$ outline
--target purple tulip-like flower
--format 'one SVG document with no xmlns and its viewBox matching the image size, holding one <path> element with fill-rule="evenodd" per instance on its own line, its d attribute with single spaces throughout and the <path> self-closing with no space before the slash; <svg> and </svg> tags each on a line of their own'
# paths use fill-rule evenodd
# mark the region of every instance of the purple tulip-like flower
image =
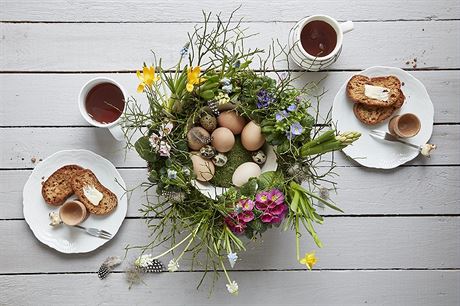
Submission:
<svg viewBox="0 0 460 306">
<path fill-rule="evenodd" d="M 303 133 L 303 129 L 302 125 L 298 122 L 294 122 L 290 127 L 290 133 L 295 136 L 301 135 Z"/>
<path fill-rule="evenodd" d="M 288 117 L 288 113 L 285 111 L 280 111 L 282 112 L 278 112 L 275 116 L 276 121 L 281 121 L 287 118 Z"/>
</svg>

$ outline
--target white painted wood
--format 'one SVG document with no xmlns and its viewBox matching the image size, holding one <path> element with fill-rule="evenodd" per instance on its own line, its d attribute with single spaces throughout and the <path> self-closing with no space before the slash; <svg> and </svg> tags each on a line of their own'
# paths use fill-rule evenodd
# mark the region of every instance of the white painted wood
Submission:
<svg viewBox="0 0 460 306">
<path fill-rule="evenodd" d="M 87 81 L 97 76 L 104 76 L 112 78 L 121 84 L 127 92 L 140 102 L 147 103 L 143 95 L 136 93 L 138 80 L 134 73 L 120 73 L 118 74 L 0 74 L 0 125 L 7 126 L 56 126 L 89 125 L 79 114 L 77 99 L 80 88 Z M 411 73 L 425 85 L 435 106 L 435 122 L 439 123 L 450 122 L 460 122 L 460 110 L 458 102 L 460 95 L 460 71 L 415 71 Z M 345 81 L 356 72 L 324 72 L 322 73 L 308 73 L 303 75 L 296 84 L 303 86 L 308 82 L 318 82 L 327 76 L 321 84 L 321 89 L 328 89 L 322 98 L 321 109 L 324 115 L 331 106 L 336 93 Z M 27 84 L 27 90 L 24 90 L 24 84 Z M 43 111 L 49 116 L 42 116 Z"/>
<path fill-rule="evenodd" d="M 316 305 L 335 306 L 376 305 L 380 306 L 407 305 L 430 306 L 436 305 L 453 306 L 460 302 L 460 271 L 323 271 L 319 272 L 298 271 L 294 272 L 266 271 L 264 272 L 237 272 L 232 274 L 240 286 L 239 296 L 231 296 L 226 290 L 225 281 L 222 277 L 216 284 L 211 297 L 205 285 L 211 285 L 211 280 L 207 280 L 203 286 L 197 291 L 194 286 L 200 281 L 201 273 L 166 273 L 159 275 L 146 275 L 145 284 L 136 285 L 129 291 L 124 274 L 113 274 L 103 281 L 98 280 L 95 274 L 0 276 L 0 285 L 5 292 L 0 297 L 0 303 L 7 305 L 28 305 L 33 301 L 35 305 L 48 305 L 68 302 L 74 305 L 200 305 L 273 305 Z"/>
<path fill-rule="evenodd" d="M 145 163 L 133 149 L 125 153 L 124 143 L 116 141 L 106 129 L 85 127 L 76 128 L 0 128 L 0 139 L 4 153 L 0 157 L 0 168 L 29 168 L 34 166 L 32 158 L 38 159 L 45 158 L 58 150 L 73 149 L 88 149 L 107 158 L 118 167 L 145 167 Z M 460 125 L 436 125 L 434 129 L 431 141 L 439 146 L 430 159 L 420 156 L 408 163 L 412 165 L 439 165 L 460 164 L 460 141 Z M 335 160 L 339 166 L 356 166 L 355 161 L 350 161 L 341 153 L 337 153 Z"/>
<path fill-rule="evenodd" d="M 118 1 L 75 1 L 63 3 L 59 0 L 38 2 L 29 0 L 23 1 L 1 0 L 2 10 L 0 14 L 0 21 L 65 21 L 154 22 L 201 21 L 201 10 L 216 12 L 224 12 L 224 17 L 241 4 L 242 4 L 237 16 L 242 16 L 249 21 L 296 21 L 315 12 L 319 14 L 330 14 L 339 19 L 368 20 L 423 19 L 458 18 L 460 10 L 458 2 L 453 0 L 435 1 L 425 0 L 421 1 L 413 0 L 406 1 L 403 6 L 400 1 L 392 0 L 385 2 L 365 2 L 354 0 L 345 2 L 338 0 L 331 0 L 306 3 L 300 0 L 288 1 L 263 1 L 259 0 L 239 1 L 200 1 L 198 6 L 196 2 L 186 2 L 178 0 L 163 0 L 152 3 L 140 0 Z"/>
<path fill-rule="evenodd" d="M 408 167 L 400 168 L 390 171 L 376 171 L 359 167 L 336 168 L 336 172 L 339 176 L 333 179 L 337 182 L 337 195 L 332 190 L 330 195 L 334 202 L 344 210 L 346 215 L 393 215 L 408 214 L 412 215 L 425 214 L 460 214 L 460 206 L 458 200 L 460 196 L 460 174 L 459 167 Z M 0 212 L 0 219 L 13 219 L 23 218 L 22 207 L 22 189 L 32 170 L 22 170 L 18 171 L 0 171 L 0 196 L 2 200 L 2 208 Z M 119 170 L 129 189 L 136 187 L 146 179 L 146 169 L 121 169 Z M 146 201 L 146 196 L 142 188 L 137 188 L 131 195 L 128 208 L 128 217 L 139 217 L 144 215 L 138 211 Z M 341 214 L 329 209 L 319 210 L 323 214 Z M 152 190 L 149 195 L 156 195 Z"/>
<path fill-rule="evenodd" d="M 429 269 L 448 268 L 460 269 L 460 241 L 457 236 L 460 229 L 460 217 L 326 217 L 324 224 L 315 227 L 324 245 L 324 249 L 317 249 L 309 235 L 303 231 L 300 245 L 302 254 L 316 249 L 318 259 L 317 269 Z M 107 256 L 123 255 L 126 245 L 145 245 L 149 240 L 147 228 L 143 219 L 127 219 L 114 239 L 98 250 L 88 254 L 68 255 L 61 254 L 40 243 L 33 235 L 25 221 L 20 220 L 0 222 L 2 259 L 0 273 L 94 272 Z M 281 270 L 302 268 L 296 259 L 295 235 L 293 231 L 284 232 L 280 229 L 273 229 L 264 233 L 263 238 L 247 245 L 247 251 L 239 254 L 240 260 L 234 268 L 240 270 L 251 270 L 270 269 Z M 185 260 L 180 262 L 180 268 L 187 271 L 191 264 Z M 128 254 L 128 259 L 132 260 L 140 254 L 134 250 Z M 159 254 L 165 249 L 158 247 L 153 250 L 153 254 Z M 173 257 L 169 255 L 163 259 L 166 263 Z"/>
<path fill-rule="evenodd" d="M 150 50 L 154 50 L 166 66 L 176 63 L 179 51 L 185 42 L 187 32 L 193 29 L 193 23 L 176 23 L 173 28 L 170 23 L 140 24 L 125 23 L 109 24 L 103 23 L 47 24 L 15 23 L 2 25 L 2 38 L 0 42 L 0 51 L 2 55 L 0 66 L 0 71 L 118 71 L 139 69 L 143 62 L 152 63 L 152 55 Z M 375 65 L 382 65 L 411 68 L 410 60 L 417 59 L 417 68 L 460 68 L 460 46 L 457 42 L 460 34 L 460 21 L 449 21 L 435 22 L 425 21 L 403 22 L 356 22 L 354 31 L 345 35 L 343 51 L 339 60 L 329 69 L 362 69 Z M 247 40 L 246 47 L 266 48 L 272 39 L 280 39 L 281 43 L 285 43 L 290 29 L 294 23 L 249 23 L 242 26 L 249 26 L 249 32 L 261 34 Z"/>
</svg>

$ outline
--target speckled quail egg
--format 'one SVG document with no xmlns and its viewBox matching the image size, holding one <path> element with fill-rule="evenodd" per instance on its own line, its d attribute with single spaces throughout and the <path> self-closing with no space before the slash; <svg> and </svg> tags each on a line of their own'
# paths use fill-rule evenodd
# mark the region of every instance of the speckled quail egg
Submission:
<svg viewBox="0 0 460 306">
<path fill-rule="evenodd" d="M 227 162 L 228 160 L 227 156 L 221 153 L 217 153 L 212 159 L 213 162 L 215 166 L 219 167 L 223 167 Z"/>
<path fill-rule="evenodd" d="M 201 126 L 209 132 L 212 133 L 217 127 L 217 119 L 213 115 L 206 113 L 200 118 L 200 122 Z"/>
<path fill-rule="evenodd" d="M 260 165 L 261 164 L 265 163 L 265 162 L 267 158 L 266 154 L 261 150 L 257 151 L 252 153 L 252 158 L 254 162 Z"/>
<path fill-rule="evenodd" d="M 216 150 L 210 145 L 206 145 L 200 149 L 200 153 L 201 157 L 208 159 L 210 159 L 214 157 L 216 153 Z"/>
</svg>

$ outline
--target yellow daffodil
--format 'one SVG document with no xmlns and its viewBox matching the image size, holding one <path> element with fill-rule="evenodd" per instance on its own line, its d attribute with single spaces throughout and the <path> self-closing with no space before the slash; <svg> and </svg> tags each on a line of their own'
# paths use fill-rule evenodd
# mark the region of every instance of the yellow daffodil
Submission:
<svg viewBox="0 0 460 306">
<path fill-rule="evenodd" d="M 302 264 L 305 264 L 310 271 L 315 264 L 316 264 L 317 260 L 317 259 L 314 252 L 310 252 L 312 253 L 306 253 L 304 258 L 301 258 L 299 262 Z"/>
<path fill-rule="evenodd" d="M 192 69 L 193 68 L 188 68 L 187 75 L 187 83 L 186 88 L 188 92 L 192 92 L 194 88 L 194 85 L 198 85 L 206 80 L 204 79 L 206 78 L 200 78 L 200 66 L 197 66 Z"/>
<path fill-rule="evenodd" d="M 144 66 L 143 68 L 143 72 L 137 71 L 137 76 L 141 82 L 138 86 L 137 88 L 137 92 L 143 92 L 146 86 L 150 87 L 153 83 L 154 82 L 159 80 L 160 78 L 157 76 L 155 76 L 155 68 L 152 66 L 148 67 Z"/>
</svg>

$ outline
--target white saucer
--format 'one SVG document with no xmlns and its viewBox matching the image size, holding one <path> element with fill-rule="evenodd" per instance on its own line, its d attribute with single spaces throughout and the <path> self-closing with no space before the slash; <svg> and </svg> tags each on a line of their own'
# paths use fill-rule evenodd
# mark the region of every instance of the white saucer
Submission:
<svg viewBox="0 0 460 306">
<path fill-rule="evenodd" d="M 92 170 L 102 184 L 116 194 L 118 200 L 118 204 L 114 211 L 105 216 L 90 215 L 88 219 L 81 224 L 86 227 L 93 227 L 105 230 L 111 233 L 113 238 L 120 227 L 126 215 L 127 209 L 127 198 L 125 194 L 126 186 L 121 176 L 111 162 L 104 158 L 90 151 L 84 150 L 65 150 L 53 154 L 38 164 L 34 169 L 24 187 L 23 194 L 23 210 L 25 219 L 34 234 L 41 242 L 58 251 L 64 253 L 84 253 L 92 251 L 105 244 L 108 240 L 95 237 L 89 235 L 82 230 L 64 225 L 53 227 L 49 225 L 50 221 L 48 214 L 52 211 L 58 212 L 59 207 L 54 207 L 45 203 L 41 193 L 42 183 L 55 171 L 64 165 L 73 164 Z M 73 195 L 70 199 L 75 198 Z"/>
<path fill-rule="evenodd" d="M 362 135 L 353 145 L 346 147 L 343 152 L 360 164 L 367 167 L 374 168 L 389 169 L 397 167 L 417 157 L 419 153 L 416 149 L 410 147 L 403 144 L 381 140 L 377 140 L 369 135 L 369 131 L 376 129 L 377 130 L 388 131 L 388 122 L 390 118 L 376 125 L 366 125 L 360 122 L 355 116 L 353 112 L 353 103 L 347 98 L 346 91 L 347 80 L 340 89 L 335 97 L 333 105 L 332 116 L 333 123 L 337 125 L 338 132 L 351 131 L 359 131 Z M 394 75 L 404 84 L 401 88 L 406 98 L 404 105 L 392 115 L 408 113 L 413 113 L 418 116 L 421 122 L 421 131 L 415 136 L 406 140 L 409 142 L 418 145 L 426 144 L 432 135 L 434 111 L 433 105 L 425 87 L 420 81 L 407 72 L 398 68 L 377 66 L 371 67 L 359 73 L 360 74 L 371 77 Z"/>
</svg>

